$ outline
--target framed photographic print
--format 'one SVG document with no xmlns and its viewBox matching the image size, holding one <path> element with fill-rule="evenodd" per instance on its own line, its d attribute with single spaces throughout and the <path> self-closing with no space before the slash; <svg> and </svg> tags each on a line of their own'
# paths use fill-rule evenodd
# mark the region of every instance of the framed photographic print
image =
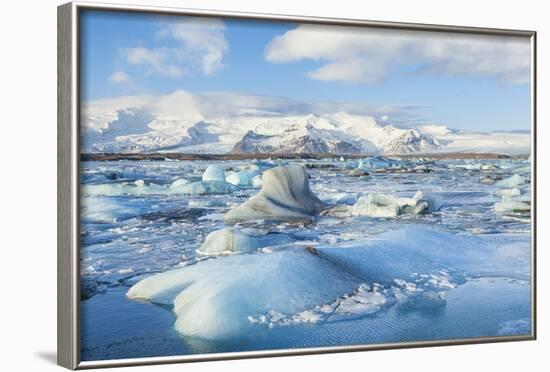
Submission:
<svg viewBox="0 0 550 372">
<path fill-rule="evenodd" d="M 136 7 L 74 2 L 58 7 L 58 362 L 67 369 L 489 342 L 529 340 L 536 338 L 535 266 L 536 170 L 536 34 L 532 31 L 506 30 L 148 7 Z"/>
</svg>

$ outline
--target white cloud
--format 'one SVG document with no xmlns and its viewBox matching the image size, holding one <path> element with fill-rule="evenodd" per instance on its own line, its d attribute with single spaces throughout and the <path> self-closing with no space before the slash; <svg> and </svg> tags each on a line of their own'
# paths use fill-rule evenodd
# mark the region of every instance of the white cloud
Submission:
<svg viewBox="0 0 550 372">
<path fill-rule="evenodd" d="M 157 74 L 175 78 L 181 77 L 184 73 L 184 70 L 176 64 L 171 63 L 172 58 L 173 60 L 174 51 L 168 48 L 162 48 L 150 49 L 143 47 L 138 47 L 134 48 L 126 48 L 123 52 L 129 65 L 144 65 L 148 67 L 147 74 Z"/>
<path fill-rule="evenodd" d="M 309 102 L 274 96 L 248 95 L 231 92 L 212 92 L 192 93 L 182 90 L 178 90 L 164 95 L 132 96 L 101 99 L 83 103 L 83 125 L 92 128 L 104 128 L 113 118 L 117 111 L 129 108 L 142 109 L 160 115 L 171 120 L 189 120 L 194 122 L 207 118 L 228 118 L 238 116 L 281 116 L 315 114 L 333 114 L 339 112 L 344 112 L 355 115 L 371 116 L 378 120 L 385 121 L 390 117 L 393 124 L 408 126 L 429 122 L 431 118 L 425 117 L 424 112 L 427 107 L 420 105 L 403 105 L 399 104 L 375 105 L 363 102 L 349 103 L 322 101 Z"/>
<path fill-rule="evenodd" d="M 193 18 L 184 18 L 179 21 L 169 24 L 158 33 L 160 37 L 168 36 L 180 42 L 181 46 L 178 52 L 181 56 L 191 62 L 198 63 L 202 72 L 206 75 L 211 75 L 223 67 L 223 58 L 229 48 L 224 35 L 225 25 L 221 20 L 217 19 Z"/>
<path fill-rule="evenodd" d="M 117 71 L 110 75 L 109 80 L 112 82 L 117 83 L 121 83 L 129 81 L 129 76 L 126 72 L 122 71 Z"/>
<path fill-rule="evenodd" d="M 142 46 L 122 49 L 121 52 L 128 65 L 145 67 L 145 75 L 158 75 L 177 78 L 197 72 L 210 76 L 223 68 L 223 59 L 229 48 L 224 35 L 225 26 L 222 20 L 202 18 L 181 18 L 176 21 L 165 21 L 157 34 L 157 41 L 159 45 L 151 48 Z"/>
<path fill-rule="evenodd" d="M 412 68 L 414 73 L 422 73 L 436 75 L 469 75 L 491 77 L 503 83 L 527 83 L 530 79 L 530 41 L 526 38 L 482 35 L 472 35 L 418 31 L 389 30 L 347 27 L 332 27 L 313 25 L 301 25 L 296 28 L 274 38 L 266 47 L 265 58 L 272 63 L 285 63 L 309 59 L 323 63 L 320 67 L 308 73 L 310 79 L 351 83 L 365 83 L 370 84 L 380 82 L 398 67 Z"/>
</svg>

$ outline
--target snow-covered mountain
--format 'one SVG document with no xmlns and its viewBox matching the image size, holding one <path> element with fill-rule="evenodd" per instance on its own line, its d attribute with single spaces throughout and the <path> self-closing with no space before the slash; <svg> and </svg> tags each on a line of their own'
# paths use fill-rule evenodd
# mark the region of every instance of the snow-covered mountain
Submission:
<svg viewBox="0 0 550 372">
<path fill-rule="evenodd" d="M 232 148 L 232 153 L 299 153 L 322 154 L 363 154 L 370 153 L 401 154 L 433 151 L 442 147 L 437 139 L 423 134 L 415 129 L 401 129 L 389 124 L 384 126 L 378 124 L 370 117 L 353 116 L 342 112 L 332 115 L 321 116 L 311 115 L 293 118 L 295 122 L 281 132 L 274 132 L 273 125 L 265 134 L 265 126 L 258 126 L 256 130 L 247 132 L 242 139 Z"/>
<path fill-rule="evenodd" d="M 461 151 L 511 153 L 529 152 L 531 135 L 527 132 L 471 133 L 453 130 L 441 125 L 424 125 L 413 128 L 401 128 L 386 122 L 377 122 L 373 117 L 364 115 L 353 115 L 343 112 L 328 114 L 287 115 L 277 113 L 249 111 L 235 112 L 228 115 L 204 115 L 185 100 L 193 99 L 187 96 L 178 96 L 172 102 L 164 100 L 160 103 L 151 97 L 132 97 L 106 101 L 96 101 L 84 107 L 82 119 L 82 152 L 93 153 L 183 152 L 188 153 L 214 153 L 335 154 L 400 154 Z"/>
</svg>

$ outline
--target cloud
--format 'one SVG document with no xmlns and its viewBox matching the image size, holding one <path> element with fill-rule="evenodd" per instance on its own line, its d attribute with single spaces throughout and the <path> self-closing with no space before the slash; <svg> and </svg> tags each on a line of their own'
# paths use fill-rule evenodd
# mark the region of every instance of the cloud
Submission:
<svg viewBox="0 0 550 372">
<path fill-rule="evenodd" d="M 430 122 L 431 118 L 425 116 L 424 112 L 427 106 L 398 104 L 374 105 L 365 102 L 355 103 L 329 102 L 317 101 L 311 102 L 296 100 L 284 97 L 238 94 L 240 93 L 218 91 L 210 92 L 192 93 L 182 90 L 178 90 L 169 94 L 161 95 L 133 96 L 100 99 L 83 103 L 83 122 L 86 127 L 97 128 L 104 128 L 115 115 L 117 111 L 131 108 L 136 109 L 144 109 L 168 120 L 187 120 L 195 122 L 200 120 L 212 118 L 230 118 L 246 116 L 259 116 L 270 117 L 315 114 L 323 115 L 344 112 L 354 115 L 370 116 L 382 122 L 388 122 L 400 126 L 413 126 Z"/>
<path fill-rule="evenodd" d="M 137 47 L 123 48 L 120 51 L 126 63 L 131 66 L 144 66 L 146 75 L 159 75 L 174 78 L 200 73 L 206 76 L 211 76 L 223 68 L 223 59 L 229 49 L 224 33 L 225 27 L 224 22 L 218 19 L 196 18 L 187 18 L 183 17 L 176 21 L 163 19 L 162 25 L 156 35 L 156 39 L 159 45 L 154 47 L 141 46 Z"/>
<path fill-rule="evenodd" d="M 514 84 L 528 83 L 530 79 L 531 60 L 530 41 L 526 38 L 485 35 L 474 35 L 413 31 L 310 25 L 304 24 L 272 39 L 265 49 L 265 60 L 274 63 L 286 63 L 307 60 L 317 61 L 322 64 L 319 68 L 308 72 L 307 76 L 315 80 L 373 84 L 381 82 L 398 68 L 412 69 L 412 73 L 448 76 L 479 76 L 493 78 L 500 82 Z"/>
<path fill-rule="evenodd" d="M 168 48 L 162 48 L 150 49 L 143 47 L 137 47 L 135 48 L 129 48 L 122 50 L 125 56 L 128 64 L 133 65 L 143 65 L 148 67 L 147 74 L 157 74 L 174 78 L 181 77 L 184 73 L 184 69 L 170 62 L 173 59 L 174 51 Z"/>
<path fill-rule="evenodd" d="M 158 37 L 170 37 L 182 43 L 178 52 L 183 54 L 194 62 L 198 62 L 203 73 L 208 76 L 223 68 L 223 57 L 228 51 L 228 44 L 224 35 L 225 26 L 222 20 L 216 19 L 192 18 L 185 18 L 179 21 L 171 23 L 158 32 Z"/>
<path fill-rule="evenodd" d="M 117 83 L 121 83 L 129 81 L 129 76 L 126 72 L 122 71 L 117 71 L 110 75 L 109 80 L 112 82 Z"/>
</svg>

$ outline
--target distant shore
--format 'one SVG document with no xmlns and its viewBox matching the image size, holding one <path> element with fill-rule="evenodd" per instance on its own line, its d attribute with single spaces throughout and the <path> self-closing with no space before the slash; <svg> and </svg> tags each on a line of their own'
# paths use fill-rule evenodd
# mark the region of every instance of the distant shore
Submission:
<svg viewBox="0 0 550 372">
<path fill-rule="evenodd" d="M 297 160 L 314 159 L 319 160 L 329 158 L 333 158 L 358 159 L 373 156 L 372 154 L 352 154 L 348 155 L 326 154 L 278 154 L 262 153 L 240 154 L 198 154 L 176 153 L 84 153 L 80 155 L 80 161 L 117 161 L 121 160 L 140 161 L 155 161 L 178 160 L 205 160 L 220 161 L 229 160 L 274 159 Z M 430 159 L 447 159 L 451 160 L 455 159 L 472 160 L 516 159 L 527 158 L 529 154 L 504 155 L 506 154 L 483 153 L 451 152 L 449 153 L 430 153 L 402 154 L 394 155 L 386 154 L 382 156 L 409 159 L 421 158 Z"/>
</svg>

